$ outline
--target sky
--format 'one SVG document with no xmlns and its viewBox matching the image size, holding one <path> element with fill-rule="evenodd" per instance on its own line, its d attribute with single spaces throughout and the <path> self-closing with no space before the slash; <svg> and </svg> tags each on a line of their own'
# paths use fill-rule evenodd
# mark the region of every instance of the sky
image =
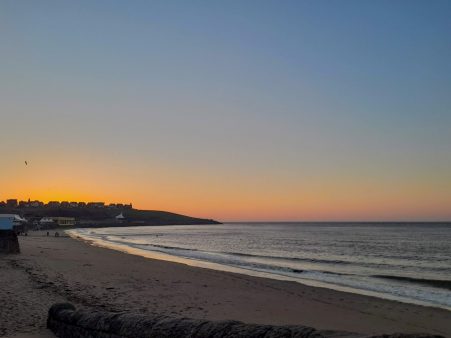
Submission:
<svg viewBox="0 0 451 338">
<path fill-rule="evenodd" d="M 235 0 L 225 1 L 130 1 L 2 0 L 0 10 L 0 201 L 8 198 L 50 200 L 129 202 L 139 209 L 165 210 L 224 221 L 275 221 L 382 220 L 424 221 L 451 220 L 451 15 L 451 1 L 390 0 L 302 1 Z"/>
</svg>

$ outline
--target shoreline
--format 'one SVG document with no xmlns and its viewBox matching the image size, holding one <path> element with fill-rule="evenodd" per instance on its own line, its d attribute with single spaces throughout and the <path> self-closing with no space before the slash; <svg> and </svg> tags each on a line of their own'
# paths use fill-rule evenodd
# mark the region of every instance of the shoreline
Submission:
<svg viewBox="0 0 451 338">
<path fill-rule="evenodd" d="M 53 303 L 69 301 L 76 305 L 117 312 L 122 311 L 153 314 L 163 314 L 213 320 L 235 319 L 248 323 L 285 325 L 290 324 L 306 325 L 319 329 L 330 329 L 372 334 L 401 332 L 408 333 L 432 333 L 451 337 L 451 312 L 443 309 L 403 303 L 367 296 L 305 285 L 290 281 L 284 281 L 195 267 L 173 262 L 152 259 L 94 246 L 67 236 L 47 237 L 44 232 L 30 232 L 28 237 L 20 237 L 21 255 L 0 256 L 1 269 L 7 272 L 1 274 L 1 283 L 7 287 L 0 292 L 0 301 L 17 309 L 10 313 L 2 312 L 0 321 L 5 327 L 0 327 L 0 336 L 10 336 L 21 332 L 36 333 L 45 331 L 45 319 L 48 309 Z M 28 306 L 27 301 L 40 306 Z"/>
<path fill-rule="evenodd" d="M 210 269 L 218 271 L 236 273 L 249 276 L 258 277 L 275 280 L 295 282 L 303 285 L 366 296 L 409 304 L 441 309 L 451 311 L 451 308 L 443 305 L 430 303 L 419 300 L 410 299 L 374 291 L 354 288 L 346 286 L 313 280 L 291 277 L 285 275 L 256 270 L 242 268 L 201 260 L 192 259 L 155 251 L 136 248 L 123 244 L 115 243 L 100 239 L 94 239 L 72 231 L 77 229 L 72 229 L 65 231 L 69 236 L 76 240 L 80 240 L 90 245 L 113 250 L 128 254 L 139 256 L 146 258 L 178 263 L 198 268 Z M 397 280 L 412 280 L 419 281 L 425 284 L 433 285 L 437 282 L 441 285 L 441 281 L 433 281 L 403 277 L 377 275 L 374 277 Z M 447 283 L 446 286 L 451 287 Z"/>
</svg>

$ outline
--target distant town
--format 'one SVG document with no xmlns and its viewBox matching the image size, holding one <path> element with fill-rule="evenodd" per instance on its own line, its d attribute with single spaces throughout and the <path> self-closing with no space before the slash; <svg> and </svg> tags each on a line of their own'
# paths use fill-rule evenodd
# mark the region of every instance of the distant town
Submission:
<svg viewBox="0 0 451 338">
<path fill-rule="evenodd" d="M 5 201 L 0 201 L 0 222 L 4 222 L 4 227 L 14 227 L 17 232 L 25 232 L 28 230 L 35 230 L 52 229 L 58 227 L 97 227 L 130 226 L 181 224 L 216 224 L 219 222 L 209 219 L 201 219 L 164 211 L 150 210 L 140 210 L 134 209 L 131 203 L 126 204 L 122 203 L 88 202 L 64 201 L 50 201 L 47 203 L 37 200 L 30 199 L 26 201 L 15 199 L 8 199 Z"/>
<path fill-rule="evenodd" d="M 0 207 L 17 208 L 36 208 L 41 207 L 58 208 L 56 207 L 65 208 L 106 208 L 129 209 L 133 209 L 132 204 L 112 203 L 108 204 L 108 205 L 103 202 L 85 202 L 53 201 L 49 201 L 46 205 L 44 202 L 36 200 L 32 201 L 29 198 L 28 201 L 19 201 L 16 199 L 8 199 L 5 201 L 0 201 Z"/>
</svg>

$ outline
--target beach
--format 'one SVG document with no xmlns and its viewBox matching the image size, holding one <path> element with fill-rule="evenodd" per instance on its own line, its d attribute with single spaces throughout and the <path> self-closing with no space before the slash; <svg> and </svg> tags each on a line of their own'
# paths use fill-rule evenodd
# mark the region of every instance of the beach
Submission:
<svg viewBox="0 0 451 338">
<path fill-rule="evenodd" d="M 409 304 L 300 284 L 296 282 L 275 280 L 189 266 L 183 264 L 151 259 L 93 246 L 83 241 L 64 236 L 46 236 L 45 232 L 30 232 L 28 236 L 20 236 L 21 254 L 1 256 L 0 297 L 2 308 L 0 315 L 0 336 L 11 337 L 27 334 L 31 337 L 52 337 L 44 327 L 48 309 L 55 302 L 70 302 L 74 305 L 116 312 L 124 311 L 147 314 L 165 314 L 175 316 L 215 320 L 233 319 L 248 323 L 271 324 L 298 324 L 323 329 L 343 330 L 371 334 L 402 332 L 408 333 L 425 332 L 451 337 L 451 312 L 443 309 Z"/>
</svg>

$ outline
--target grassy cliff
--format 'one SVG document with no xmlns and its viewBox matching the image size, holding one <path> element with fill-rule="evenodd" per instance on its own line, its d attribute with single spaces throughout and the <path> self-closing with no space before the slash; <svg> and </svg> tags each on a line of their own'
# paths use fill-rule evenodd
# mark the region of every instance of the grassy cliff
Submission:
<svg viewBox="0 0 451 338">
<path fill-rule="evenodd" d="M 53 207 L 44 206 L 40 207 L 14 208 L 0 207 L 0 213 L 9 213 L 18 214 L 24 217 L 31 222 L 38 221 L 43 217 L 74 217 L 77 223 L 84 226 L 99 226 L 114 225 L 116 222 L 115 217 L 122 213 L 126 220 L 121 224 L 122 226 L 151 225 L 170 225 L 209 224 L 219 224 L 219 222 L 209 219 L 202 219 L 164 211 L 150 210 L 142 210 L 122 208 L 112 208 L 106 207 L 102 208 L 86 207 Z"/>
</svg>

